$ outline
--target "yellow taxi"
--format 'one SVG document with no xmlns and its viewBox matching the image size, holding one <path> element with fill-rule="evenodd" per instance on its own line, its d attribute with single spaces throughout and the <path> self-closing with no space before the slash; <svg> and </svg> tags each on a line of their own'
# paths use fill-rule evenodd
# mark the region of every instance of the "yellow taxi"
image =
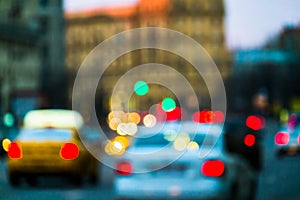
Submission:
<svg viewBox="0 0 300 200">
<path fill-rule="evenodd" d="M 84 146 L 81 141 L 78 134 L 77 129 L 83 125 L 83 121 L 81 116 L 78 112 L 66 110 L 36 110 L 28 113 L 24 119 L 24 126 L 14 141 L 8 145 L 8 158 L 7 162 L 8 172 L 8 176 L 10 183 L 14 186 L 19 185 L 21 178 L 25 178 L 30 185 L 36 184 L 37 179 L 37 175 L 52 175 L 56 174 L 61 175 L 67 175 L 73 183 L 80 185 L 84 177 L 87 176 L 92 183 L 96 183 L 98 178 L 99 164 L 98 160 L 91 155 Z"/>
</svg>

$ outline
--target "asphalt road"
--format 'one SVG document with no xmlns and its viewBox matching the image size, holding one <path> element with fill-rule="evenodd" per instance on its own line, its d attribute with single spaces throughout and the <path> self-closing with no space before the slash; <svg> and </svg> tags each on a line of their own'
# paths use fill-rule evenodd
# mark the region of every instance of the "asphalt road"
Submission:
<svg viewBox="0 0 300 200">
<path fill-rule="evenodd" d="M 112 191 L 113 174 L 112 170 L 106 167 L 102 168 L 101 173 L 100 173 L 103 178 L 101 183 L 95 186 L 92 186 L 85 182 L 82 187 L 76 187 L 67 182 L 63 179 L 55 178 L 42 178 L 39 180 L 40 184 L 36 187 L 31 187 L 25 184 L 18 188 L 14 188 L 9 185 L 7 181 L 6 170 L 6 165 L 2 158 L 0 162 L 0 200 L 28 199 L 33 200 L 45 200 L 49 199 L 62 200 L 74 200 L 89 199 L 108 200 L 113 199 L 113 189 Z M 256 199 L 262 200 L 277 199 L 287 199 L 292 200 L 300 199 L 300 156 L 290 157 L 284 157 L 279 159 L 275 157 L 273 137 L 275 132 L 274 128 L 269 131 L 270 133 L 264 138 L 263 145 L 264 150 L 263 157 L 264 158 L 263 165 L 263 169 L 257 174 L 258 178 L 258 182 L 256 194 Z"/>
<path fill-rule="evenodd" d="M 34 187 L 29 186 L 25 182 L 21 184 L 21 186 L 17 188 L 11 187 L 8 183 L 6 173 L 6 165 L 2 158 L 0 162 L 0 200 L 17 200 L 21 199 L 30 200 L 54 200 L 91 200 L 95 199 L 100 200 L 106 200 L 113 199 L 113 194 L 111 185 L 112 181 L 113 173 L 109 168 L 105 167 L 101 170 L 102 182 L 94 186 L 89 184 L 87 181 L 83 183 L 83 185 L 79 187 L 72 185 L 71 183 L 60 177 L 39 177 L 38 182 L 40 183 Z"/>
<path fill-rule="evenodd" d="M 299 190 L 300 182 L 300 155 L 292 156 L 287 156 L 280 158 L 277 157 L 275 153 L 274 135 L 276 131 L 271 133 L 265 138 L 264 143 L 264 165 L 263 169 L 260 173 L 259 178 L 257 195 L 257 199 L 268 200 L 270 199 L 275 200 L 283 200 L 281 199 L 290 200 L 300 200 L 300 188 Z"/>
</svg>

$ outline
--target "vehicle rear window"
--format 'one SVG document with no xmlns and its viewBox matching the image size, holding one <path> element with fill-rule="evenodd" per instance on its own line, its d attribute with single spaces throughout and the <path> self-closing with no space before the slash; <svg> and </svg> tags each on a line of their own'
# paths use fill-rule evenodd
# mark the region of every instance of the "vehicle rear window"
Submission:
<svg viewBox="0 0 300 200">
<path fill-rule="evenodd" d="M 137 138 L 135 142 L 135 146 L 165 146 L 171 143 L 173 141 L 168 140 L 163 133 L 159 133 L 149 137 Z M 197 135 L 198 134 L 189 134 L 190 142 L 195 141 L 193 142 L 197 142 L 197 143 L 200 147 L 201 145 L 210 146 L 215 144 L 216 138 L 213 136 L 201 134 Z M 179 136 L 178 134 L 177 138 Z M 175 137 L 174 140 L 176 139 Z"/>
<path fill-rule="evenodd" d="M 137 138 L 135 142 L 135 146 L 164 146 L 169 144 L 171 142 L 165 139 L 163 134 L 157 134 L 149 137 L 141 138 Z"/>
<path fill-rule="evenodd" d="M 73 133 L 71 130 L 65 129 L 40 129 L 36 130 L 32 129 L 33 130 L 23 130 L 18 137 L 19 140 L 24 141 L 35 141 L 39 142 L 44 141 L 61 141 L 66 142 L 64 141 L 69 141 L 72 139 Z"/>
</svg>

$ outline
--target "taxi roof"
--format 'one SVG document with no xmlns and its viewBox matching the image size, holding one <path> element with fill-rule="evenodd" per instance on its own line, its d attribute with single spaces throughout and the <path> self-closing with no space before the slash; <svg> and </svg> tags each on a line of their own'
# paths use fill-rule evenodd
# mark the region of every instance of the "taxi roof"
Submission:
<svg viewBox="0 0 300 200">
<path fill-rule="evenodd" d="M 24 120 L 24 125 L 23 123 L 24 128 L 50 128 L 48 127 L 57 128 L 80 128 L 83 124 L 83 119 L 81 115 L 76 111 L 71 110 L 55 109 L 45 109 L 41 110 L 34 110 L 30 111 L 25 115 Z"/>
</svg>

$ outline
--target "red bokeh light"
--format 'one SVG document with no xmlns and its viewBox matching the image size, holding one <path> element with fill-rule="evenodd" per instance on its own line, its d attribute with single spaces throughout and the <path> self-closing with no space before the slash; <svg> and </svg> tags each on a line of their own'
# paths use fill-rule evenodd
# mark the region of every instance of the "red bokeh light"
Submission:
<svg viewBox="0 0 300 200">
<path fill-rule="evenodd" d="M 180 120 L 181 118 L 181 109 L 178 107 L 175 108 L 175 109 L 169 112 L 166 112 L 166 120 L 169 121 L 173 121 Z"/>
<path fill-rule="evenodd" d="M 8 147 L 8 156 L 13 159 L 17 159 L 22 158 L 22 152 L 21 148 L 17 142 L 11 142 Z"/>
<path fill-rule="evenodd" d="M 210 123 L 211 121 L 212 112 L 210 111 L 197 111 L 199 112 L 195 112 L 192 117 L 192 120 L 197 123 Z"/>
<path fill-rule="evenodd" d="M 263 128 L 264 128 L 265 123 L 263 118 L 255 116 L 250 116 L 246 119 L 246 123 L 247 127 L 253 130 L 259 130 Z"/>
<path fill-rule="evenodd" d="M 198 123 L 200 123 L 200 112 L 195 112 L 194 114 L 193 112 L 192 118 L 193 122 Z"/>
<path fill-rule="evenodd" d="M 245 145 L 250 147 L 254 145 L 256 141 L 256 137 L 252 134 L 247 134 L 244 138 L 244 143 Z"/>
<path fill-rule="evenodd" d="M 214 111 L 212 117 L 212 122 L 215 123 L 222 123 L 224 119 L 224 115 L 223 112 L 219 111 Z"/>
<path fill-rule="evenodd" d="M 78 157 L 79 153 L 79 149 L 77 145 L 73 143 L 68 142 L 68 143 L 63 144 L 61 148 L 60 153 L 61 158 L 66 159 L 64 160 L 69 160 L 76 159 Z"/>
<path fill-rule="evenodd" d="M 123 162 L 119 162 L 116 166 L 116 173 L 120 175 L 128 175 L 132 174 L 133 170 L 133 167 L 131 163 L 127 161 L 121 161 Z"/>
<path fill-rule="evenodd" d="M 205 161 L 202 165 L 202 169 L 201 167 L 202 174 L 206 176 L 217 177 L 221 176 L 224 172 L 225 168 L 224 162 L 223 162 L 220 160 L 207 160 L 209 161 Z"/>
<path fill-rule="evenodd" d="M 275 139 L 275 143 L 278 145 L 286 145 L 289 141 L 289 134 L 285 132 L 280 132 L 276 134 Z"/>
<path fill-rule="evenodd" d="M 212 123 L 213 112 L 211 111 L 201 111 L 203 116 L 204 123 Z"/>
<path fill-rule="evenodd" d="M 153 113 L 157 120 L 157 122 L 164 122 L 166 118 L 166 113 L 162 108 L 162 102 L 158 102 L 160 103 L 156 104 L 155 109 L 155 113 Z"/>
<path fill-rule="evenodd" d="M 196 112 L 193 114 L 192 119 L 194 122 L 199 123 L 221 123 L 224 119 L 224 114 L 220 111 L 209 111 L 203 110 L 205 111 Z"/>
</svg>

